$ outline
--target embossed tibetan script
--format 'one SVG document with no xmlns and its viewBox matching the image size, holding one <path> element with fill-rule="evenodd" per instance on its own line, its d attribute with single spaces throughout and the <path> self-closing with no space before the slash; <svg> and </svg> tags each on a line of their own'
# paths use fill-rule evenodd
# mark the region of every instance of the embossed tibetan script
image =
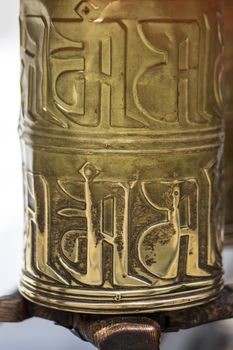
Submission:
<svg viewBox="0 0 233 350">
<path fill-rule="evenodd" d="M 64 310 L 93 313 L 130 313 L 189 307 L 209 301 L 217 296 L 222 287 L 221 236 L 223 226 L 222 203 L 222 181 L 223 129 L 221 81 L 223 65 L 222 18 L 220 0 L 144 0 L 108 0 L 21 0 L 21 14 L 22 110 L 19 129 L 22 142 L 25 197 L 25 256 L 20 289 L 25 297 L 39 304 Z"/>
</svg>

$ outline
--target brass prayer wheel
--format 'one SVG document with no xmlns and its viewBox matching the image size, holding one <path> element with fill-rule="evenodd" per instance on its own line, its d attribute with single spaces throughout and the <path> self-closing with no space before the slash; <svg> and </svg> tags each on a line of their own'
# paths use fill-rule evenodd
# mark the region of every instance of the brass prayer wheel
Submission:
<svg viewBox="0 0 233 350">
<path fill-rule="evenodd" d="M 223 228 L 223 145 L 224 137 L 221 83 L 223 68 L 222 14 L 220 0 L 85 0 L 21 0 L 22 114 L 19 127 L 22 144 L 25 197 L 25 257 L 20 286 L 21 293 L 29 300 L 53 308 L 77 312 L 98 313 L 127 313 L 178 309 L 203 304 L 217 297 L 223 286 L 221 255 L 222 234 Z"/>
<path fill-rule="evenodd" d="M 225 146 L 225 210 L 225 240 L 226 244 L 230 243 L 231 245 L 233 242 L 233 1 L 225 0 L 224 5 L 224 17 L 225 39 L 225 72 L 224 76 L 225 86 L 225 109 L 224 107 L 225 115 L 225 127 L 226 131 Z"/>
</svg>

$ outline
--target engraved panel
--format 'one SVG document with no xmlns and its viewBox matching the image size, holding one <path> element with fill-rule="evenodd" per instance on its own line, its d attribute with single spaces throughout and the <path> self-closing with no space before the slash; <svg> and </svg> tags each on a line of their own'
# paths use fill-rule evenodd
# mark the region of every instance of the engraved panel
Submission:
<svg viewBox="0 0 233 350">
<path fill-rule="evenodd" d="M 201 13 L 194 20 L 192 14 L 184 20 L 176 14 L 167 19 L 155 14 L 153 18 L 145 19 L 138 7 L 138 21 L 133 17 L 119 19 L 116 15 L 109 18 L 107 4 L 96 5 L 88 1 L 77 5 L 70 18 L 52 18 L 50 24 L 45 17 L 28 14 L 23 22 L 24 41 L 22 41 L 23 77 L 22 84 L 28 93 L 23 100 L 27 102 L 23 113 L 32 117 L 39 107 L 40 116 L 62 127 L 70 127 L 75 130 L 81 127 L 96 127 L 101 131 L 108 129 L 125 128 L 159 130 L 184 130 L 221 125 L 219 118 L 222 110 L 221 82 L 222 74 L 221 54 L 222 50 L 221 23 L 221 16 L 219 12 Z"/>
<path fill-rule="evenodd" d="M 31 181 L 27 183 L 28 193 L 29 232 L 27 240 L 28 246 L 26 270 L 35 276 L 38 270 L 46 276 L 63 282 L 72 279 L 72 285 L 84 284 L 88 286 L 104 286 L 109 288 L 118 287 L 140 287 L 158 284 L 162 285 L 179 278 L 181 248 L 180 243 L 183 236 L 187 239 L 187 249 L 185 253 L 185 268 L 184 272 L 186 276 L 202 278 L 211 276 L 211 267 L 218 268 L 220 252 L 212 231 L 218 229 L 214 224 L 212 204 L 213 200 L 212 196 L 217 196 L 214 174 L 215 170 L 213 161 L 204 168 L 197 178 L 191 178 L 169 181 L 159 179 L 152 181 L 137 181 L 125 182 L 99 181 L 98 177 L 102 170 L 87 162 L 80 168 L 79 173 L 84 180 L 58 180 L 57 185 L 53 183 L 49 191 L 45 177 L 37 175 L 33 178 L 31 174 L 26 175 Z M 200 251 L 200 238 L 205 235 L 207 244 L 204 256 Z M 54 218 L 49 218 L 48 207 L 50 202 L 53 208 Z M 36 245 L 36 256 L 31 256 L 31 243 Z M 206 226 L 202 226 L 201 217 L 206 217 Z M 180 210 L 183 201 L 187 202 L 185 209 Z M 55 235 L 54 229 L 62 230 Z M 34 190 L 39 191 L 36 198 Z M 105 246 L 109 246 L 111 250 L 107 250 Z M 50 199 L 47 195 L 51 190 Z M 105 280 L 107 270 L 109 275 Z M 58 271 L 62 272 L 60 278 Z M 135 240 L 132 235 L 137 235 Z M 135 250 L 135 256 L 131 253 Z"/>
</svg>

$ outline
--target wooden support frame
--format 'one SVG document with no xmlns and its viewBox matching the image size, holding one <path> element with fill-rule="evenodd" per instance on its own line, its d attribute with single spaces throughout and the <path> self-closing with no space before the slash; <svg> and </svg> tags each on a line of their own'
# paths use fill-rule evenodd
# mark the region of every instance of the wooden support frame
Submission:
<svg viewBox="0 0 233 350">
<path fill-rule="evenodd" d="M 0 301 L 0 322 L 19 322 L 34 317 L 38 317 L 56 322 L 58 324 L 70 330 L 76 335 L 82 339 L 91 343 L 100 350 L 159 350 L 161 332 L 177 331 L 180 329 L 185 329 L 224 319 L 228 319 L 233 317 L 233 285 L 228 285 L 223 290 L 219 298 L 207 304 L 192 308 L 178 311 L 149 314 L 137 316 L 138 315 L 121 316 L 107 315 L 109 316 L 79 314 L 55 310 L 43 307 L 29 302 L 22 297 L 18 292 L 10 296 L 1 298 Z"/>
</svg>

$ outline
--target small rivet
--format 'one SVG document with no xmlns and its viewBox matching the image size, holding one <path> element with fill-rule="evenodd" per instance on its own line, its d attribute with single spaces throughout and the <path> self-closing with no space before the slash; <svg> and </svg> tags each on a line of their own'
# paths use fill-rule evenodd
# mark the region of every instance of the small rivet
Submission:
<svg viewBox="0 0 233 350">
<path fill-rule="evenodd" d="M 116 294 L 114 300 L 118 302 L 118 300 L 119 302 L 122 298 L 120 294 Z"/>
</svg>

